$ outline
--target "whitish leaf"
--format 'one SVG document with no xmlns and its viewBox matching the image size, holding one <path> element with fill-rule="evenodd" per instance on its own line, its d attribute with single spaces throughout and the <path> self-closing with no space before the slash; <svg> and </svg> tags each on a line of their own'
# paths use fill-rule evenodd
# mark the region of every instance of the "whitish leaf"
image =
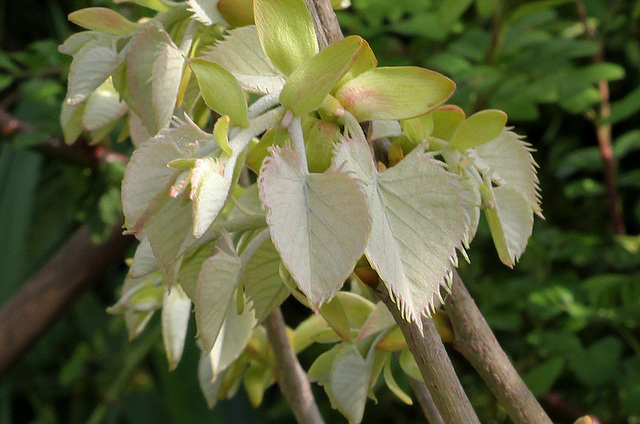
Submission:
<svg viewBox="0 0 640 424">
<path fill-rule="evenodd" d="M 145 223 L 143 217 L 150 215 L 144 213 L 158 206 L 154 199 L 162 193 L 168 193 L 169 188 L 174 182 L 180 172 L 167 166 L 169 162 L 179 158 L 189 158 L 201 156 L 201 149 L 210 150 L 215 143 L 211 135 L 203 132 L 196 126 L 192 124 L 186 124 L 178 127 L 166 130 L 144 144 L 134 152 L 127 166 L 122 186 L 123 208 L 125 216 L 125 227 L 130 230 L 141 231 Z"/>
<path fill-rule="evenodd" d="M 209 107 L 222 115 L 228 115 L 231 119 L 231 125 L 236 126 L 248 127 L 247 104 L 242 89 L 233 75 L 219 64 L 200 59 L 193 59 L 188 63 L 195 75 L 204 100 Z"/>
<path fill-rule="evenodd" d="M 85 130 L 92 131 L 103 127 L 115 121 L 125 114 L 127 110 L 127 104 L 120 101 L 118 92 L 116 91 L 110 78 L 109 78 L 96 89 L 89 97 L 86 103 L 83 118 L 83 126 Z"/>
<path fill-rule="evenodd" d="M 299 158 L 288 146 L 274 152 L 264 165 L 259 181 L 261 199 L 267 210 L 267 219 L 274 244 L 287 268 L 298 285 L 316 308 L 335 294 L 352 271 L 365 246 L 370 227 L 369 216 L 364 196 L 356 182 L 343 173 L 330 169 L 322 174 L 310 174 L 302 170 Z"/>
<path fill-rule="evenodd" d="M 75 24 L 87 29 L 109 33 L 117 35 L 133 35 L 138 29 L 138 24 L 131 22 L 115 11 L 107 8 L 99 7 L 90 7 L 73 12 L 68 15 L 68 19 Z"/>
<path fill-rule="evenodd" d="M 134 278 L 128 275 L 121 289 L 121 296 L 117 303 L 111 307 L 107 308 L 107 312 L 115 314 L 124 313 L 125 320 L 130 340 L 138 336 L 144 329 L 154 313 L 162 304 L 162 297 L 166 289 L 163 283 L 162 272 L 158 271 L 141 277 Z"/>
<path fill-rule="evenodd" d="M 220 24 L 221 25 L 228 25 L 227 23 L 220 13 L 217 8 L 218 0 L 186 0 L 189 6 L 189 10 L 194 13 L 194 16 L 196 20 L 206 25 Z"/>
<path fill-rule="evenodd" d="M 524 251 L 532 231 L 533 223 L 533 216 L 531 205 L 515 187 L 510 186 L 494 187 L 493 192 L 495 204 L 493 208 L 485 209 L 485 215 L 487 219 L 493 240 L 501 260 L 506 265 L 512 267 Z"/>
<path fill-rule="evenodd" d="M 140 146 L 148 140 L 151 136 L 149 132 L 144 125 L 139 117 L 132 111 L 130 110 L 128 120 L 129 134 L 133 144 L 136 148 Z"/>
<path fill-rule="evenodd" d="M 127 60 L 126 75 L 132 103 L 129 105 L 140 118 L 151 135 L 155 134 L 168 126 L 175 105 L 182 73 L 183 59 L 179 50 L 164 30 L 154 25 L 150 25 L 131 39 L 127 53 Z"/>
<path fill-rule="evenodd" d="M 468 248 L 476 233 L 479 224 L 481 200 L 481 196 L 477 180 L 470 178 L 463 178 L 460 182 L 460 188 L 467 220 L 467 234 L 465 238 L 466 247 Z"/>
<path fill-rule="evenodd" d="M 456 178 L 444 170 L 441 164 L 425 154 L 414 152 L 395 166 L 378 175 L 368 146 L 365 140 L 347 140 L 339 146 L 334 160 L 336 167 L 355 174 L 366 194 L 372 217 L 371 233 L 365 252 L 370 263 L 390 290 L 391 295 L 406 319 L 421 325 L 421 315 L 430 312 L 439 296 L 440 287 L 448 283 L 448 278 L 451 268 L 456 261 L 456 249 L 461 249 L 466 232 L 466 219 Z"/>
<path fill-rule="evenodd" d="M 84 45 L 91 41 L 102 40 L 98 45 L 110 46 L 111 44 L 110 40 L 114 39 L 113 35 L 101 33 L 94 31 L 83 31 L 71 35 L 58 47 L 58 51 L 63 54 L 74 56 Z"/>
<path fill-rule="evenodd" d="M 345 108 L 351 112 L 359 121 L 401 119 L 411 118 L 426 113 L 441 104 L 449 98 L 455 89 L 455 85 L 451 80 L 436 72 L 416 67 L 382 67 L 369 70 L 348 81 L 337 91 L 335 96 Z"/>
<path fill-rule="evenodd" d="M 200 387 L 209 408 L 213 408 L 216 404 L 220 397 L 220 392 L 225 378 L 224 374 L 214 377 L 213 374 L 210 360 L 207 354 L 203 353 L 201 356 L 198 367 L 198 379 Z"/>
<path fill-rule="evenodd" d="M 315 382 L 319 382 L 319 384 L 326 385 L 330 377 L 332 365 L 336 357 L 343 347 L 343 344 L 339 344 L 318 356 L 309 369 L 308 374 L 310 381 Z"/>
<path fill-rule="evenodd" d="M 280 90 L 284 86 L 285 80 L 284 76 L 269 60 L 262 49 L 255 26 L 249 26 L 232 29 L 225 38 L 204 54 L 203 59 L 219 64 L 233 75 L 244 90 L 260 94 L 266 94 Z"/>
<path fill-rule="evenodd" d="M 459 150 L 464 150 L 481 145 L 498 137 L 504 129 L 507 119 L 507 115 L 503 111 L 490 109 L 478 112 L 468 117 L 459 125 L 450 142 L 450 147 Z"/>
<path fill-rule="evenodd" d="M 363 39 L 358 36 L 351 36 L 330 45 L 309 60 L 297 67 L 289 77 L 280 95 L 280 101 L 283 106 L 291 111 L 297 116 L 303 116 L 319 107 L 325 97 L 353 64 L 364 43 Z"/>
<path fill-rule="evenodd" d="M 90 41 L 83 45 L 75 55 L 71 65 L 69 73 L 68 90 L 66 99 L 67 103 L 74 105 L 83 101 L 113 73 L 123 60 L 123 57 L 119 55 L 115 48 L 115 42 L 111 45 L 106 45 L 106 42 L 94 41 Z"/>
<path fill-rule="evenodd" d="M 254 312 L 249 307 L 245 307 L 242 314 L 238 314 L 235 302 L 228 306 L 224 321 L 216 340 L 209 355 L 214 376 L 219 374 L 230 366 L 240 355 L 251 338 L 252 329 L 256 322 Z"/>
<path fill-rule="evenodd" d="M 370 367 L 353 344 L 345 344 L 336 356 L 331 367 L 330 382 L 326 387 L 330 390 L 335 405 L 340 412 L 348 419 L 350 423 L 360 423 L 362 419 L 369 385 Z"/>
<path fill-rule="evenodd" d="M 191 198 L 193 202 L 193 234 L 194 238 L 200 238 L 213 222 L 225 204 L 229 189 L 228 181 L 223 176 L 224 169 L 219 160 L 208 157 L 197 159 L 191 173 Z"/>
<path fill-rule="evenodd" d="M 70 105 L 66 102 L 64 102 L 61 109 L 60 122 L 63 132 L 66 145 L 72 145 L 79 137 L 82 131 L 82 119 L 84 112 L 85 104 Z"/>
<path fill-rule="evenodd" d="M 191 302 L 184 292 L 179 286 L 175 285 L 170 292 L 166 291 L 163 299 L 162 316 L 162 331 L 165 350 L 169 364 L 169 369 L 172 370 L 176 368 L 182 356 L 187 332 L 189 319 L 191 312 Z"/>
<path fill-rule="evenodd" d="M 314 27 L 311 17 L 303 1 L 297 0 L 254 0 L 254 18 L 261 45 L 265 53 L 270 59 L 285 75 L 289 75 L 302 63 L 314 56 L 319 51 Z"/>
<path fill-rule="evenodd" d="M 129 267 L 128 277 L 137 278 L 158 270 L 159 266 L 157 260 L 153 254 L 148 238 L 144 237 L 140 242 L 134 254 L 130 268 Z"/>
<path fill-rule="evenodd" d="M 194 303 L 197 297 L 197 283 L 200 272 L 202 268 L 202 264 L 214 254 L 215 246 L 217 240 L 213 240 L 208 242 L 191 252 L 187 254 L 181 263 L 178 275 L 178 280 L 186 295 L 187 295 Z"/>
<path fill-rule="evenodd" d="M 515 188 L 527 201 L 536 213 L 541 211 L 538 181 L 535 168 L 536 164 L 531 154 L 531 149 L 528 144 L 520 139 L 517 134 L 504 129 L 497 138 L 473 149 L 476 159 L 475 164 L 481 171 L 499 185 L 506 185 Z"/>
<path fill-rule="evenodd" d="M 204 261 L 197 285 L 196 320 L 200 337 L 207 352 L 211 350 L 218 337 L 230 304 L 235 294 L 242 267 L 241 259 L 237 256 L 233 256 L 219 249 L 215 255 Z"/>
<path fill-rule="evenodd" d="M 262 322 L 265 318 L 289 296 L 290 291 L 279 276 L 280 257 L 271 240 L 266 240 L 252 256 L 247 263 L 241 278 L 241 282 L 243 283 L 247 294 L 253 305 L 258 322 Z"/>
</svg>

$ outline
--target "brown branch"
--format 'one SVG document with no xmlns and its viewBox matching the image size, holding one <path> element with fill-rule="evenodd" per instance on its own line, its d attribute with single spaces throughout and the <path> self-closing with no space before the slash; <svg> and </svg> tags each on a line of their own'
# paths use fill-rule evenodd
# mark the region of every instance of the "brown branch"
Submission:
<svg viewBox="0 0 640 424">
<path fill-rule="evenodd" d="M 514 422 L 518 424 L 551 424 L 552 422 L 521 378 L 500 346 L 486 321 L 468 292 L 455 269 L 451 292 L 446 301 L 444 306 L 453 327 L 454 335 L 453 347 L 467 359 L 480 375 Z"/>
<path fill-rule="evenodd" d="M 429 424 L 445 424 L 431 396 L 425 383 L 408 376 L 406 376 L 415 394 L 423 412 Z"/>
<path fill-rule="evenodd" d="M 593 124 L 595 128 L 600 154 L 603 162 L 604 174 L 609 209 L 615 233 L 621 235 L 626 233 L 622 209 L 622 203 L 618 192 L 616 179 L 617 165 L 613 155 L 611 129 L 611 125 L 606 122 L 610 115 L 609 86 L 607 80 L 601 80 L 598 84 L 598 88 L 600 96 L 600 107 L 599 114 L 592 119 Z M 587 11 L 583 2 L 579 0 L 575 2 L 577 12 L 581 19 L 585 28 L 586 39 L 596 39 L 596 34 L 595 29 L 589 25 Z M 601 37 L 599 41 L 599 48 L 594 60 L 594 64 L 599 64 L 604 62 L 605 52 L 605 39 Z"/>
<path fill-rule="evenodd" d="M 467 424 L 480 423 L 465 393 L 448 356 L 436 327 L 432 319 L 424 317 L 422 321 L 423 330 L 422 335 L 416 323 L 410 323 L 403 318 L 401 312 L 391 298 L 387 289 L 382 283 L 372 290 L 387 307 L 401 330 L 436 406 L 445 423 L 452 424 L 462 423 Z"/>
<path fill-rule="evenodd" d="M 71 146 L 67 145 L 64 141 L 54 137 L 48 137 L 44 143 L 31 147 L 46 156 L 73 163 L 94 168 L 98 165 L 100 161 L 127 163 L 128 157 L 121 153 L 100 146 L 93 146 L 89 145 L 84 141 L 78 142 Z M 29 133 L 37 131 L 35 127 L 28 123 L 23 121 L 0 108 L 0 135 L 5 136 L 10 136 L 20 133 Z"/>
<path fill-rule="evenodd" d="M 324 424 L 311 390 L 311 386 L 306 373 L 299 363 L 288 338 L 283 317 L 278 307 L 267 317 L 264 323 L 276 361 L 277 373 L 277 380 L 282 392 L 299 424 Z"/>
<path fill-rule="evenodd" d="M 56 320 L 76 299 L 82 293 L 101 277 L 105 269 L 122 255 L 123 251 L 133 242 L 133 237 L 123 236 L 120 225 L 115 226 L 108 240 L 99 246 L 92 243 L 88 226 L 85 225 L 79 229 L 61 249 L 31 278 L 24 284 L 23 288 L 4 304 L 0 310 L 0 375 L 20 357 Z"/>
<path fill-rule="evenodd" d="M 338 21 L 330 1 L 326 0 L 305 0 L 305 3 L 312 17 L 320 49 L 321 49 L 334 42 L 338 41 L 343 38 L 342 32 L 339 25 Z"/>
</svg>

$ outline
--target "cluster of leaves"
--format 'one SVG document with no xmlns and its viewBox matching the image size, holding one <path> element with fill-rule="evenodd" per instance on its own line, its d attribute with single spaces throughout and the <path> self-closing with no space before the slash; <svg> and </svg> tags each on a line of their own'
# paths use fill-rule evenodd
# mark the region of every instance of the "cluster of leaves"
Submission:
<svg viewBox="0 0 640 424">
<path fill-rule="evenodd" d="M 291 294 L 319 314 L 295 329 L 294 344 L 305 346 L 319 338 L 343 342 L 316 360 L 311 376 L 323 385 L 333 404 L 352 422 L 361 421 L 365 402 L 383 367 L 385 380 L 394 393 L 406 400 L 389 371 L 389 351 L 405 351 L 400 357 L 404 370 L 420 377 L 394 323 L 363 294 L 350 296 L 339 291 L 348 278 L 354 291 L 360 286 L 353 267 L 379 275 L 406 319 L 420 325 L 421 314 L 433 315 L 449 283 L 451 268 L 474 236 L 483 209 L 501 260 L 511 267 L 520 257 L 531 233 L 534 213 L 540 213 L 534 164 L 527 144 L 505 127 L 507 115 L 497 110 L 481 111 L 467 117 L 461 108 L 444 104 L 456 86 L 439 73 L 416 67 L 378 67 L 374 53 L 360 36 L 351 36 L 319 51 L 311 18 L 302 0 L 238 2 L 190 1 L 184 4 L 144 3 L 159 12 L 155 18 L 135 23 L 108 9 L 92 8 L 71 13 L 70 20 L 90 30 L 70 37 L 59 49 L 73 56 L 66 102 L 60 115 L 67 142 L 73 142 L 84 129 L 99 139 L 125 117 L 125 131 L 136 146 L 123 181 L 124 226 L 141 240 L 114 312 L 124 312 L 131 337 L 140 334 L 157 308 L 162 308 L 163 339 L 171 368 L 181 359 L 193 302 L 203 355 L 199 372 L 202 389 L 210 403 L 234 393 L 242 380 L 253 403 L 260 404 L 264 390 L 273 383 L 273 363 L 260 322 Z M 375 161 L 370 142 L 390 143 L 382 161 Z M 238 185 L 245 164 L 257 174 L 257 183 Z M 372 122 L 366 136 L 359 122 Z"/>
<path fill-rule="evenodd" d="M 469 111 L 486 106 L 503 108 L 535 140 L 536 160 L 541 164 L 541 184 L 545 192 L 545 222 L 539 222 L 516 272 L 501 272 L 491 254 L 486 254 L 490 240 L 487 228 L 481 225 L 470 254 L 471 266 L 463 266 L 460 271 L 492 327 L 496 329 L 504 347 L 516 361 L 536 396 L 555 391 L 587 411 L 593 411 L 605 422 L 625 422 L 637 416 L 637 361 L 638 297 L 635 291 L 639 261 L 637 236 L 611 236 L 601 155 L 593 126 L 612 124 L 613 159 L 618 163 L 618 189 L 628 232 L 636 235 L 639 229 L 637 175 L 640 49 L 637 30 L 640 13 L 640 2 L 583 1 L 584 15 L 576 8 L 576 2 L 552 1 L 531 2 L 411 1 L 384 2 L 363 0 L 354 2 L 352 10 L 338 14 L 342 25 L 348 31 L 366 34 L 374 49 L 386 63 L 416 64 L 430 67 L 451 76 L 459 86 L 452 99 Z M 494 401 L 477 389 L 475 402 L 486 421 L 502 422 Z M 601 114 L 598 81 L 609 81 L 612 114 L 606 119 Z M 436 23 L 449 22 L 444 30 Z"/>
</svg>

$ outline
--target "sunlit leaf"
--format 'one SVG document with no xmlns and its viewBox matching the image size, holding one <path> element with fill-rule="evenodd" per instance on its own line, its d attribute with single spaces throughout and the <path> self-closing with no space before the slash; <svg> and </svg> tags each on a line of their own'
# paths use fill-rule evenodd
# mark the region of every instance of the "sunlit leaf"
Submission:
<svg viewBox="0 0 640 424">
<path fill-rule="evenodd" d="M 90 7 L 70 13 L 68 17 L 70 21 L 86 29 L 104 32 L 119 35 L 133 35 L 139 28 L 137 24 L 128 20 L 113 10 L 101 7 Z"/>
<path fill-rule="evenodd" d="M 254 93 L 265 94 L 277 91 L 283 87 L 285 83 L 284 75 L 273 65 L 262 49 L 255 26 L 231 29 L 225 38 L 204 54 L 203 59 L 219 64 L 234 76 L 243 89 Z"/>
<path fill-rule="evenodd" d="M 223 176 L 224 170 L 222 165 L 219 160 L 208 157 L 196 159 L 195 164 L 191 172 L 191 193 L 190 197 L 193 202 L 193 234 L 194 238 L 200 238 L 213 222 L 222 209 L 226 201 L 230 187 L 227 179 Z"/>
<path fill-rule="evenodd" d="M 202 93 L 204 100 L 209 107 L 222 115 L 228 115 L 231 119 L 231 125 L 236 126 L 248 127 L 247 104 L 242 89 L 233 75 L 218 64 L 200 59 L 192 59 L 189 64 L 195 75 Z"/>
<path fill-rule="evenodd" d="M 189 319 L 191 314 L 191 302 L 179 285 L 174 285 L 170 293 L 167 291 L 164 296 L 162 310 L 162 331 L 165 350 L 169 364 L 169 369 L 172 370 L 176 368 L 182 356 L 187 332 Z"/>
<path fill-rule="evenodd" d="M 286 75 L 290 74 L 301 64 L 315 55 L 319 51 L 313 22 L 304 2 L 299 0 L 254 0 L 254 17 L 259 38 L 264 51 L 271 61 L 281 71 Z"/>
<path fill-rule="evenodd" d="M 450 147 L 459 150 L 464 150 L 478 146 L 494 139 L 500 135 L 503 130 L 507 120 L 507 116 L 503 111 L 490 109 L 478 112 L 470 116 L 459 125 L 450 142 Z"/>
<path fill-rule="evenodd" d="M 125 114 L 128 109 L 126 103 L 120 101 L 119 95 L 115 89 L 110 79 L 108 79 L 98 87 L 89 97 L 86 103 L 82 121 L 84 129 L 88 131 L 99 129 L 117 120 Z"/>
<path fill-rule="evenodd" d="M 281 104 L 298 116 L 303 116 L 319 107 L 326 96 L 352 65 L 361 49 L 364 41 L 360 36 L 350 36 L 344 39 L 332 44 L 321 51 L 316 55 L 296 68 L 294 72 L 289 76 L 280 96 Z"/>
<path fill-rule="evenodd" d="M 453 105 L 446 105 L 430 112 L 433 119 L 433 129 L 432 136 L 443 140 L 451 140 L 458 127 L 465 119 L 465 112 L 460 108 Z"/>
<path fill-rule="evenodd" d="M 364 72 L 346 83 L 337 91 L 335 96 L 342 104 L 348 110 L 360 121 L 365 121 L 379 119 L 405 119 L 414 117 L 425 113 L 441 104 L 449 98 L 455 89 L 455 85 L 451 80 L 436 72 L 416 67 L 381 67 Z"/>
<path fill-rule="evenodd" d="M 425 154 L 415 152 L 409 155 L 397 165 L 383 172 L 378 173 L 366 141 L 354 139 L 345 141 L 339 146 L 334 160 L 337 168 L 354 173 L 366 194 L 372 217 L 372 228 L 365 252 L 372 266 L 389 289 L 392 297 L 398 304 L 405 318 L 420 325 L 422 314 L 429 313 L 439 296 L 440 287 L 447 284 L 451 267 L 457 262 L 456 249 L 461 249 L 466 232 L 466 221 L 458 183 L 455 177 L 444 170 L 441 164 Z"/>
<path fill-rule="evenodd" d="M 101 43 L 95 41 L 91 42 L 87 42 L 75 55 L 70 67 L 68 86 L 68 91 L 66 100 L 69 104 L 74 105 L 80 103 L 112 74 L 120 64 L 124 58 L 118 53 L 113 46 L 107 46 L 105 42 Z"/>
<path fill-rule="evenodd" d="M 186 0 L 189 6 L 189 10 L 192 11 L 196 20 L 206 25 L 211 25 L 216 24 L 227 25 L 227 23 L 220 13 L 217 7 L 218 4 L 218 0 Z"/>
<path fill-rule="evenodd" d="M 322 174 L 309 174 L 301 168 L 300 160 L 289 146 L 275 151 L 264 165 L 259 181 L 261 198 L 267 210 L 267 219 L 274 244 L 287 268 L 301 289 L 316 308 L 332 297 L 351 273 L 365 246 L 370 226 L 365 199 L 356 182 L 343 173 L 330 169 Z"/>
</svg>

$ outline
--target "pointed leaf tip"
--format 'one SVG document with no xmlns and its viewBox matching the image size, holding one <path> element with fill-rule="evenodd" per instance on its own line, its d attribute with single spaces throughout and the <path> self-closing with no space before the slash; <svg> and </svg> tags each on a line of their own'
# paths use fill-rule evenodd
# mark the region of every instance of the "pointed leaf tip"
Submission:
<svg viewBox="0 0 640 424">
<path fill-rule="evenodd" d="M 319 51 L 314 26 L 310 15 L 303 0 L 254 0 L 254 17 L 261 45 L 266 54 L 276 67 L 286 75 L 290 75 L 298 66 L 315 55 Z"/>
<path fill-rule="evenodd" d="M 359 121 L 378 120 L 398 120 L 410 118 L 426 113 L 446 101 L 452 94 L 455 89 L 455 84 L 448 78 L 436 72 L 417 67 L 382 67 L 369 70 L 346 82 L 336 93 L 336 97 Z"/>
<path fill-rule="evenodd" d="M 68 19 L 75 24 L 87 29 L 104 32 L 117 35 L 132 35 L 138 30 L 139 26 L 135 23 L 128 20 L 124 17 L 116 12 L 110 9 L 102 7 L 90 7 L 73 12 L 68 15 Z"/>
</svg>

